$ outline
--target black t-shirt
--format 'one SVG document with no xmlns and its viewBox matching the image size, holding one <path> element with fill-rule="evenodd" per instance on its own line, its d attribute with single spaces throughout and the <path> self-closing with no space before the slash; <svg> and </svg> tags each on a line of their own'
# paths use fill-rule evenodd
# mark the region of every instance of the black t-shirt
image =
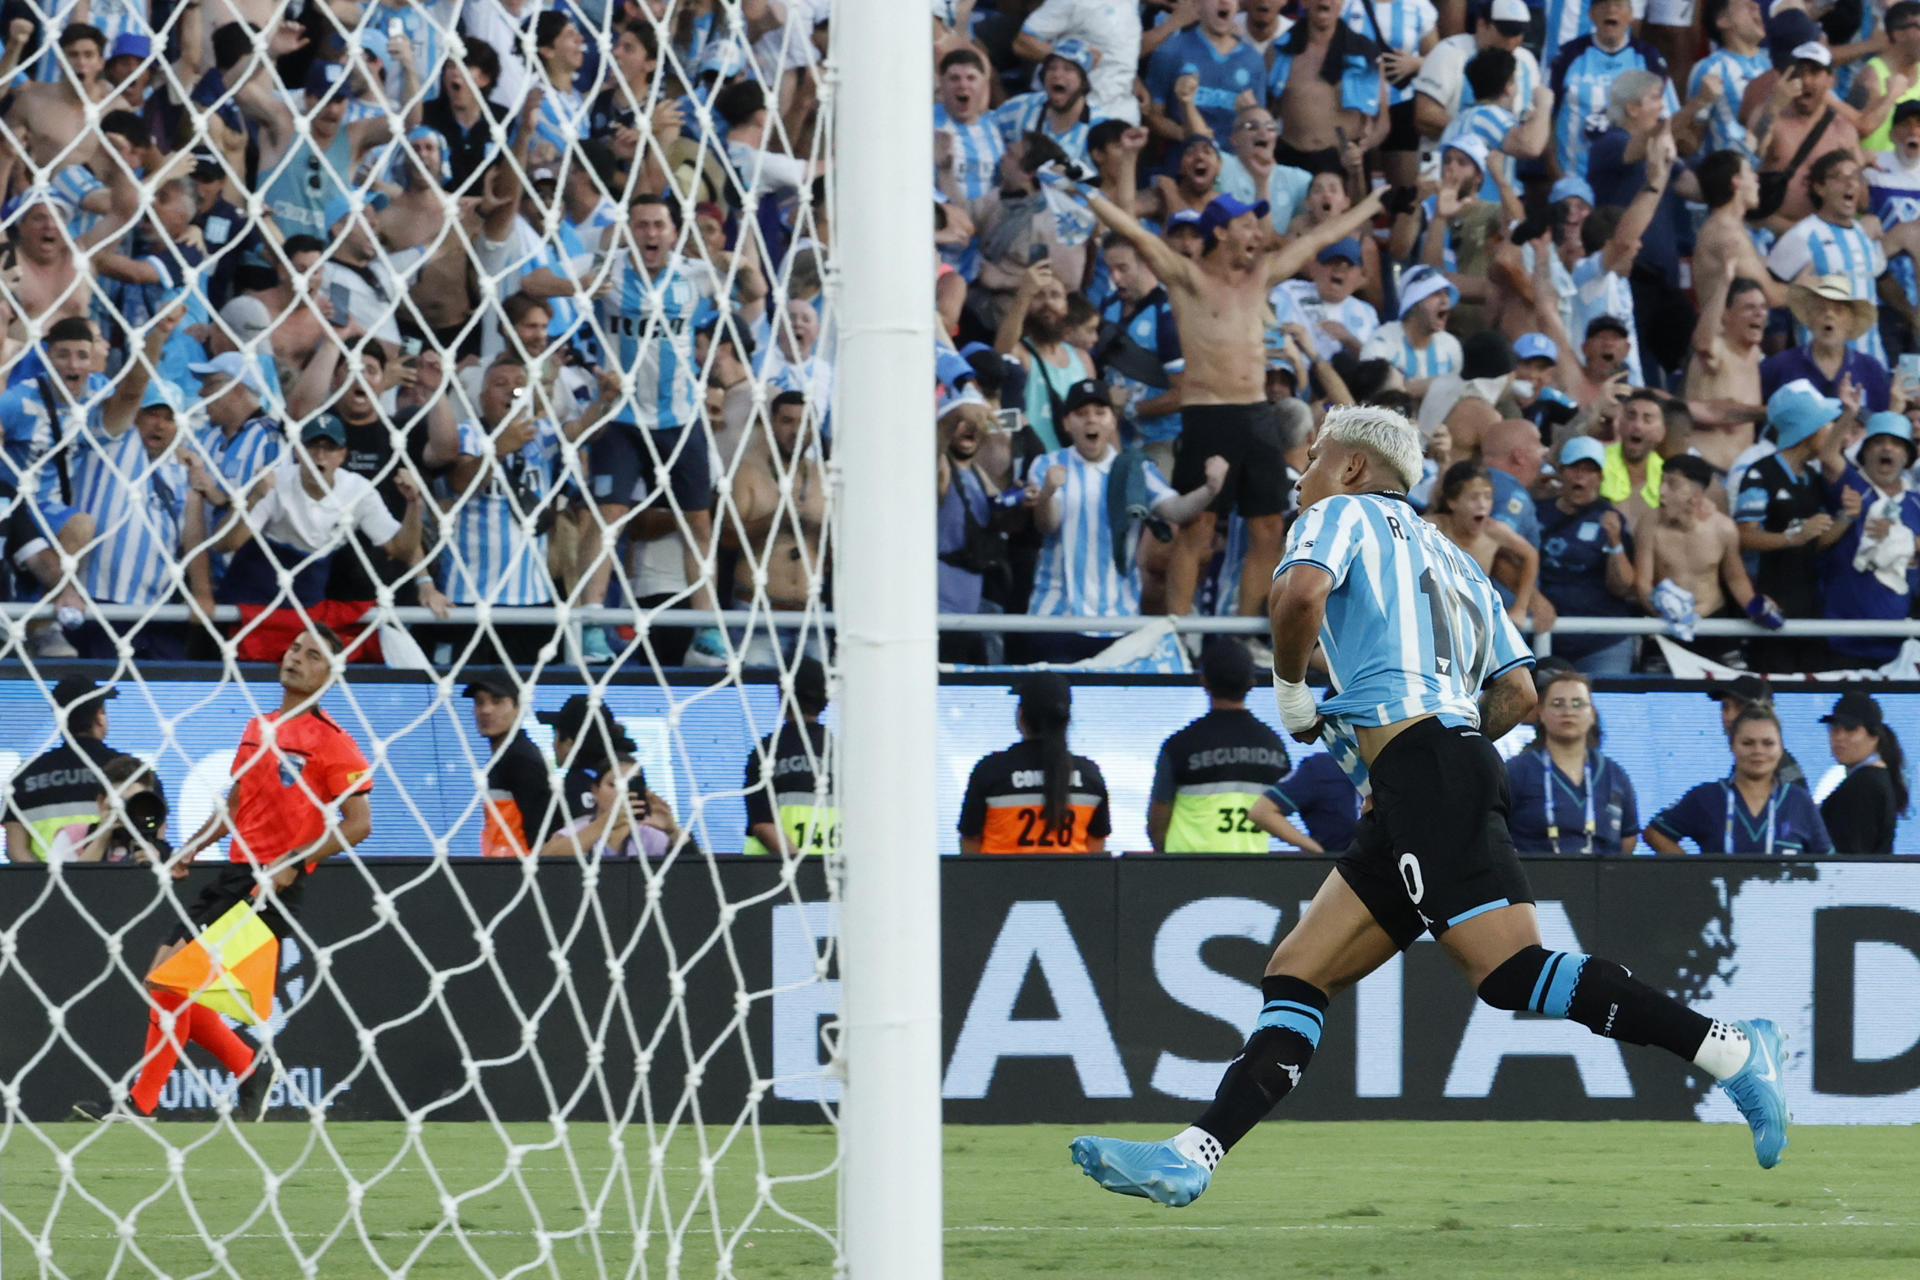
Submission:
<svg viewBox="0 0 1920 1280">
<path fill-rule="evenodd" d="M 505 857 L 537 854 L 550 829 L 554 807 L 546 759 L 523 731 L 517 732 L 490 763 L 488 771 L 488 819 L 484 825 L 481 841 L 483 856 Z"/>
<path fill-rule="evenodd" d="M 1854 768 L 1821 805 L 1821 814 L 1837 854 L 1891 854 L 1898 817 L 1892 778 L 1887 768 L 1869 765 Z"/>
<path fill-rule="evenodd" d="M 777 824 L 793 845 L 811 853 L 825 848 L 838 836 L 831 809 L 817 764 L 823 768 L 828 764 L 832 741 L 825 727 L 816 721 L 799 724 L 789 720 L 774 734 L 767 736 L 746 758 L 744 776 L 748 852 L 761 852 L 751 833 L 756 824 Z"/>
<path fill-rule="evenodd" d="M 1815 465 L 1806 465 L 1797 476 L 1775 453 L 1754 462 L 1745 473 L 1733 508 L 1736 521 L 1758 524 L 1765 532 L 1784 533 L 1793 522 L 1808 520 L 1825 511 L 1825 486 Z M 1773 599 L 1788 617 L 1815 618 L 1821 614 L 1816 572 L 1820 551 L 1814 538 L 1799 545 L 1758 554 L 1754 588 Z"/>
<path fill-rule="evenodd" d="M 24 824 L 34 845 L 49 845 L 55 832 L 68 825 L 97 821 L 97 798 L 104 793 L 101 770 L 112 761 L 126 754 L 96 738 L 71 739 L 31 761 L 10 779 L 4 818 Z"/>
<path fill-rule="evenodd" d="M 1090 838 L 1107 836 L 1111 830 L 1107 788 L 1099 768 L 1089 757 L 1070 756 L 1072 772 L 1069 785 L 1066 821 L 1059 830 L 1046 825 L 1044 812 L 1045 772 L 1039 743 L 1025 739 L 1006 750 L 988 755 L 976 764 L 968 784 L 958 822 L 959 834 L 980 839 L 982 853 L 1086 853 Z"/>
<path fill-rule="evenodd" d="M 1265 852 L 1269 846 L 1266 834 L 1247 816 L 1262 794 L 1288 774 L 1291 764 L 1285 744 L 1273 730 L 1249 710 L 1214 709 L 1169 737 L 1161 746 L 1149 801 L 1170 806 L 1164 847 L 1170 852 Z"/>
</svg>

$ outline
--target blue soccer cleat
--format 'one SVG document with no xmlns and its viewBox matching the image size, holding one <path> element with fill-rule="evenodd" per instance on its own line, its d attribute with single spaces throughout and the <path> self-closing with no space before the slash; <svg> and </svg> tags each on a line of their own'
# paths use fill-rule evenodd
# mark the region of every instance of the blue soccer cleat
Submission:
<svg viewBox="0 0 1920 1280">
<path fill-rule="evenodd" d="M 1183 1155 L 1170 1141 L 1150 1142 L 1126 1141 L 1088 1135 L 1075 1138 L 1070 1145 L 1075 1164 L 1104 1188 L 1122 1194 L 1147 1198 L 1167 1207 L 1183 1207 L 1198 1198 L 1209 1185 L 1211 1173 L 1205 1166 Z"/>
<path fill-rule="evenodd" d="M 1734 1075 L 1720 1082 L 1720 1087 L 1732 1099 L 1752 1131 L 1756 1157 L 1761 1168 L 1775 1168 L 1788 1144 L 1787 1130 L 1791 1119 L 1784 1092 L 1782 1047 L 1786 1036 L 1767 1018 L 1734 1023 L 1750 1040 L 1751 1049 L 1747 1063 Z"/>
</svg>

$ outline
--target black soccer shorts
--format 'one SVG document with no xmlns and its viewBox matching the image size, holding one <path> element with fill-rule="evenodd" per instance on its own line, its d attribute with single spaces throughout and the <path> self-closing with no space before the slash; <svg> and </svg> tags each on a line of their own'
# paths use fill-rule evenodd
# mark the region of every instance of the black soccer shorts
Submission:
<svg viewBox="0 0 1920 1280">
<path fill-rule="evenodd" d="M 1507 827 L 1510 799 L 1505 766 L 1490 741 L 1476 729 L 1430 716 L 1404 730 L 1384 747 L 1370 768 L 1373 806 L 1359 821 L 1352 848 L 1337 862 L 1338 871 L 1400 950 L 1430 930 L 1436 938 L 1450 928 L 1491 908 L 1534 901 Z"/>
</svg>

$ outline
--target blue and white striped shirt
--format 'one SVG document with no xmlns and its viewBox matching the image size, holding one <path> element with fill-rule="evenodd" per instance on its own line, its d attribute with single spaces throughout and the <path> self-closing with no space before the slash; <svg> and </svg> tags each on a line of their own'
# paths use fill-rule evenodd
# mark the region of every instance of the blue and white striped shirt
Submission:
<svg viewBox="0 0 1920 1280">
<path fill-rule="evenodd" d="M 1349 0 L 1341 17 L 1348 27 L 1370 39 L 1374 39 L 1375 21 L 1386 48 L 1403 53 L 1417 53 L 1421 42 L 1438 24 L 1437 10 L 1430 0 L 1372 0 L 1373 22 L 1368 18 L 1366 0 Z M 1412 99 L 1414 91 L 1411 83 L 1404 87 L 1388 87 L 1389 105 L 1395 105 Z"/>
<path fill-rule="evenodd" d="M 1629 349 L 1625 364 L 1631 386 L 1644 386 L 1637 336 L 1636 312 L 1632 291 L 1627 276 L 1605 270 L 1603 250 L 1587 256 L 1576 263 L 1570 273 L 1573 286 L 1573 322 L 1567 331 L 1570 337 L 1577 334 L 1582 341 L 1592 321 L 1603 314 L 1617 319 L 1628 329 Z"/>
<path fill-rule="evenodd" d="M 535 437 L 515 453 L 492 462 L 480 483 L 460 498 L 451 516 L 452 526 L 443 563 L 444 592 L 456 604 L 471 604 L 483 600 L 502 605 L 538 605 L 551 600 L 551 580 L 547 571 L 547 537 L 532 534 L 538 505 L 552 489 L 559 459 L 567 443 L 557 424 L 542 418 L 536 425 Z M 459 450 L 465 457 L 486 458 L 490 431 L 478 421 L 470 420 L 458 424 Z"/>
<path fill-rule="evenodd" d="M 978 200 L 999 189 L 998 167 L 1007 147 L 993 115 L 985 115 L 971 123 L 958 122 L 949 116 L 943 104 L 936 103 L 934 109 L 935 132 L 945 132 L 952 137 L 952 172 L 961 194 L 967 200 Z"/>
<path fill-rule="evenodd" d="M 1363 345 L 1360 359 L 1386 359 L 1409 380 L 1428 379 L 1458 372 L 1464 365 L 1463 349 L 1457 338 L 1444 331 L 1436 333 L 1425 347 L 1416 347 L 1399 321 L 1381 325 Z"/>
<path fill-rule="evenodd" d="M 1839 275 L 1845 277 L 1853 297 L 1878 303 L 1877 280 L 1887 269 L 1887 261 L 1879 239 L 1867 233 L 1858 221 L 1844 227 L 1828 222 L 1817 213 L 1808 215 L 1779 237 L 1767 258 L 1769 272 L 1789 283 L 1810 267 L 1816 275 Z M 1848 345 L 1885 365 L 1889 363 L 1877 324 Z M 1806 341 L 1806 329 L 1796 324 L 1797 341 Z"/>
<path fill-rule="evenodd" d="M 1491 151 L 1502 151 L 1508 134 L 1519 122 L 1514 113 L 1504 106 L 1490 103 L 1476 103 L 1465 108 L 1443 131 L 1440 141 L 1442 147 L 1462 136 L 1479 137 Z M 1484 178 L 1479 193 L 1481 199 L 1497 203 L 1500 199 L 1498 186 L 1490 172 Z M 1492 162 L 1504 165 L 1503 173 L 1511 188 L 1515 182 L 1515 160 L 1502 152 L 1503 158 Z"/>
<path fill-rule="evenodd" d="M 1051 499 L 1062 511 L 1061 527 L 1044 539 L 1040 547 L 1028 612 L 1033 615 L 1108 617 L 1138 615 L 1140 606 L 1140 583 L 1136 553 L 1140 534 L 1139 522 L 1132 522 L 1127 533 L 1130 571 L 1123 576 L 1115 568 L 1107 502 L 1107 482 L 1118 454 L 1110 448 L 1101 462 L 1088 463 L 1075 448 L 1070 447 L 1035 457 L 1027 476 L 1032 483 L 1043 486 L 1048 468 L 1056 464 L 1066 468 L 1067 482 Z M 1151 462 L 1144 464 L 1149 508 L 1176 495 Z"/>
<path fill-rule="evenodd" d="M 99 537 L 86 558 L 82 575 L 82 588 L 95 601 L 137 605 L 160 603 L 173 595 L 176 583 L 170 567 L 178 559 L 189 476 L 178 447 L 168 449 L 158 458 L 150 458 L 139 430 L 130 428 L 116 438 L 92 435 L 75 469 L 76 506 L 93 517 Z"/>
<path fill-rule="evenodd" d="M 1663 95 L 1665 118 L 1677 114 L 1680 105 L 1663 58 L 1653 46 L 1631 37 L 1619 50 L 1609 53 L 1601 48 L 1586 34 L 1563 48 L 1550 67 L 1550 84 L 1555 96 L 1554 145 L 1562 174 L 1586 175 L 1591 129 L 1602 132 L 1611 125 L 1607 117 L 1608 94 L 1614 80 L 1627 70 L 1649 70 L 1667 79 Z"/>
<path fill-rule="evenodd" d="M 390 23 L 397 20 L 413 50 L 413 59 L 423 102 L 438 97 L 441 92 L 441 73 L 449 53 L 446 36 L 457 27 L 457 17 L 451 0 L 416 0 L 412 3 L 381 2 L 372 7 L 367 19 L 368 28 L 387 33 Z M 386 87 L 390 100 L 403 105 L 401 76 L 397 64 L 386 69 Z"/>
<path fill-rule="evenodd" d="M 1876 156 L 1875 163 L 1863 172 L 1868 182 L 1870 208 L 1885 229 L 1920 219 L 1920 170 L 1910 171 L 1903 166 L 1896 151 Z M 1892 259 L 1888 266 L 1910 302 L 1920 301 L 1920 280 L 1916 279 L 1915 262 L 1909 255 L 1903 253 Z"/>
<path fill-rule="evenodd" d="M 258 476 L 272 470 L 286 446 L 279 425 L 272 418 L 256 417 L 243 424 L 230 439 L 220 427 L 211 425 L 201 428 L 195 439 L 195 447 L 211 470 L 218 476 L 226 493 L 230 495 L 244 492 Z"/>
<path fill-rule="evenodd" d="M 104 215 L 86 210 L 82 204 L 87 196 L 104 188 L 104 184 L 84 165 L 69 165 L 56 173 L 48 185 L 54 194 L 69 203 L 75 212 L 67 225 L 68 233 L 77 241 L 98 225 Z"/>
<path fill-rule="evenodd" d="M 1474 561 L 1399 496 L 1337 493 L 1309 507 L 1294 524 L 1276 577 L 1296 564 L 1311 564 L 1333 578 L 1320 633 L 1332 691 L 1320 704 L 1336 739 L 1344 741 L 1353 726 L 1380 726 L 1428 714 L 1448 714 L 1478 725 L 1478 694 L 1488 681 L 1517 666 L 1532 664 L 1533 656 L 1508 617 L 1493 586 Z M 1364 768 L 1355 777 L 1359 754 L 1335 752 L 1357 787 L 1365 782 Z"/>
<path fill-rule="evenodd" d="M 1741 56 L 1717 44 L 1706 58 L 1694 64 L 1688 83 L 1688 97 L 1696 95 L 1707 74 L 1719 73 L 1723 87 L 1720 97 L 1707 111 L 1707 129 L 1701 155 L 1724 149 L 1736 150 L 1757 166 L 1759 159 L 1748 143 L 1748 130 L 1737 118 L 1742 97 L 1752 81 L 1769 70 L 1772 64 L 1764 50 Z"/>
<path fill-rule="evenodd" d="M 104 61 L 114 42 L 122 34 L 153 35 L 153 28 L 148 16 L 149 4 L 144 0 L 92 0 L 86 24 L 101 30 L 107 44 L 100 53 Z M 42 31 L 48 33 L 48 43 L 34 66 L 33 79 L 43 83 L 56 83 L 68 78 L 57 46 L 57 34 L 75 21 L 72 14 L 79 0 L 39 0 L 39 4 L 28 7 L 42 12 Z M 155 40 L 156 47 L 162 45 L 163 41 Z"/>
<path fill-rule="evenodd" d="M 1011 97 L 988 116 L 999 128 L 1005 145 L 1010 147 L 1027 132 L 1039 132 L 1059 145 L 1069 158 L 1083 165 L 1090 165 L 1086 150 L 1090 125 L 1087 111 L 1083 106 L 1081 116 L 1063 132 L 1056 132 L 1048 126 L 1047 94 L 1041 90 Z"/>
<path fill-rule="evenodd" d="M 696 421 L 705 396 L 695 355 L 694 329 L 713 310 L 719 284 L 705 263 L 673 255 L 657 277 L 651 277 L 631 253 L 612 263 L 613 292 L 599 305 L 601 329 L 611 340 L 613 367 L 632 372 L 634 391 L 624 400 L 614 421 L 651 430 L 675 429 Z"/>
<path fill-rule="evenodd" d="M 3 435 L 7 463 L 19 490 L 36 494 L 38 503 L 64 506 L 59 479 L 59 468 L 52 455 L 63 443 L 70 477 L 85 449 L 86 435 L 103 433 L 103 409 L 112 389 L 103 374 L 89 374 L 79 404 L 48 405 L 41 392 L 43 380 L 36 378 L 17 383 L 0 395 L 0 431 Z M 43 382 L 51 388 L 56 379 L 48 376 Z M 57 388 L 52 390 L 56 398 L 64 394 Z"/>
</svg>

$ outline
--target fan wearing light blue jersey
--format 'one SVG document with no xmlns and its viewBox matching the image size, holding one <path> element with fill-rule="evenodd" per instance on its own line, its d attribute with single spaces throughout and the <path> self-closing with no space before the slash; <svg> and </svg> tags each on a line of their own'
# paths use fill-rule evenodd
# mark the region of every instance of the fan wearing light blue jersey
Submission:
<svg viewBox="0 0 1920 1280">
<path fill-rule="evenodd" d="M 1269 596 L 1275 686 L 1283 728 L 1300 742 L 1323 741 L 1369 801 L 1350 848 L 1273 955 L 1262 983 L 1265 1002 L 1244 1049 L 1227 1067 L 1213 1103 L 1190 1128 L 1159 1144 L 1081 1136 L 1070 1145 L 1076 1163 L 1106 1189 L 1180 1207 L 1204 1192 L 1221 1158 L 1299 1083 L 1321 1036 L 1329 1001 L 1430 931 L 1489 1007 L 1570 1019 L 1619 1042 L 1662 1046 L 1718 1079 L 1749 1122 L 1761 1167 L 1773 1167 L 1786 1143 L 1787 1111 L 1781 1081 L 1780 1032 L 1764 1018 L 1732 1025 L 1715 1022 L 1637 980 L 1613 960 L 1543 948 L 1530 892 L 1508 830 L 1506 770 L 1493 744 L 1529 714 L 1535 702 L 1530 653 L 1476 564 L 1410 508 L 1405 492 L 1421 471 L 1420 436 L 1411 421 L 1386 409 L 1358 405 L 1329 411 L 1298 486 L 1301 509 Z M 1303 681 L 1316 650 L 1328 673 L 1329 693 L 1317 704 Z"/>
<path fill-rule="evenodd" d="M 601 519 L 586 524 L 579 557 L 588 568 L 582 603 L 593 608 L 604 603 L 611 576 L 613 552 L 629 514 L 643 498 L 670 491 L 682 531 L 684 567 L 692 591 L 685 608 L 713 610 L 714 598 L 703 555 L 711 540 L 712 481 L 708 433 L 704 427 L 703 380 L 695 352 L 695 329 L 715 316 L 720 285 L 706 263 L 675 251 L 681 234 L 679 205 L 654 194 L 630 199 L 628 227 L 634 249 L 612 260 L 598 306 L 611 366 L 622 375 L 625 391 L 619 413 L 595 438 L 590 451 L 590 484 Z M 609 662 L 613 656 L 604 631 L 590 627 L 582 636 L 583 653 L 590 661 Z M 724 660 L 724 643 L 710 627 L 693 637 L 695 655 Z"/>
<path fill-rule="evenodd" d="M 1088 104 L 1093 53 L 1083 42 L 1071 38 L 1058 41 L 1041 66 L 1039 90 L 1011 97 L 992 113 L 991 119 L 1000 130 L 1005 147 L 1011 147 L 1029 132 L 1040 132 L 1061 147 L 1067 157 L 1084 168 L 1092 168 L 1087 148 L 1092 118 Z"/>
</svg>

